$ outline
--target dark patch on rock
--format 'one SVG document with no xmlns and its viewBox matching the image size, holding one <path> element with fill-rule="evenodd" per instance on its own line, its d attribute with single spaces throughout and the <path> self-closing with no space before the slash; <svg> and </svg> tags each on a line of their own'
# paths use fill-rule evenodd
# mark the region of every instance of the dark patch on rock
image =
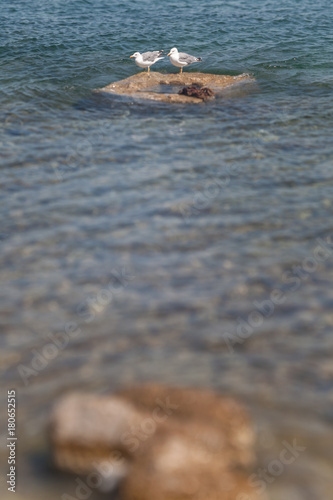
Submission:
<svg viewBox="0 0 333 500">
<path fill-rule="evenodd" d="M 201 99 L 205 101 L 206 100 L 215 96 L 215 92 L 211 89 L 208 87 L 204 87 L 200 86 L 197 84 L 193 84 L 182 88 L 178 93 L 178 94 Z"/>
</svg>

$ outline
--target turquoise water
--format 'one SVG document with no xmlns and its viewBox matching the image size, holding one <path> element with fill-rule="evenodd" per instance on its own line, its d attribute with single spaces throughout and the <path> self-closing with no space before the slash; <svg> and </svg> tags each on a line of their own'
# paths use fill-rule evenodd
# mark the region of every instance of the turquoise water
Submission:
<svg viewBox="0 0 333 500">
<path fill-rule="evenodd" d="M 300 437 L 308 443 L 300 482 L 295 466 L 271 485 L 272 498 L 332 499 L 333 456 L 327 445 L 333 414 L 333 288 L 333 133 L 332 4 L 327 1 L 280 1 L 176 2 L 82 0 L 41 2 L 20 0 L 10 4 L 0 0 L 1 269 L 1 366 L 6 387 L 16 387 L 19 393 L 22 448 L 34 446 L 52 400 L 65 389 L 77 387 L 103 391 L 121 384 L 152 379 L 173 383 L 209 386 L 237 395 L 248 403 L 258 422 L 260 464 L 277 455 L 283 437 Z M 95 94 L 91 91 L 140 71 L 129 57 L 134 52 L 175 47 L 204 59 L 187 70 L 234 75 L 247 72 L 257 81 L 230 89 L 211 103 L 184 107 Z M 33 470 L 31 455 L 22 459 L 21 473 L 35 477 L 31 487 L 43 490 L 46 474 Z M 166 58 L 152 68 L 162 72 L 177 71 Z"/>
</svg>

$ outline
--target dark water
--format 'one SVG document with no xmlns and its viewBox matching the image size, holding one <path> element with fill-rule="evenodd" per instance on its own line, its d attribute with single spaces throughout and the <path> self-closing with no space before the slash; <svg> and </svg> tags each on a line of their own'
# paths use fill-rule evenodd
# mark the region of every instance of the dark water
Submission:
<svg viewBox="0 0 333 500">
<path fill-rule="evenodd" d="M 333 403 L 333 228 L 332 3 L 327 1 L 282 1 L 176 2 L 81 0 L 44 2 L 40 0 L 7 2 L 0 0 L 1 253 L 1 370 L 4 389 L 17 388 L 19 398 L 19 435 L 21 444 L 19 497 L 58 498 L 63 491 L 74 492 L 71 478 L 61 484 L 44 470 L 42 429 L 51 401 L 65 389 L 77 387 L 100 391 L 135 381 L 153 380 L 212 387 L 238 396 L 248 404 L 257 422 L 259 467 L 264 467 L 279 456 L 283 441 L 296 439 L 307 449 L 271 483 L 266 482 L 272 499 L 333 499 L 332 407 Z M 226 91 L 221 98 L 203 105 L 183 107 L 96 95 L 90 91 L 140 71 L 129 57 L 134 51 L 169 49 L 174 46 L 204 59 L 190 70 L 234 75 L 248 72 L 257 82 Z M 166 58 L 153 68 L 163 72 L 177 71 Z"/>
</svg>

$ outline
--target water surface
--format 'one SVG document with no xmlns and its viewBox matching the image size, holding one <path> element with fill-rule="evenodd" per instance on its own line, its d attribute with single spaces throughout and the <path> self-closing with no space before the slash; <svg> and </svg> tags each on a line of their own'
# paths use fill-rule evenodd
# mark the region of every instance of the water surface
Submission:
<svg viewBox="0 0 333 500">
<path fill-rule="evenodd" d="M 331 448 L 333 388 L 333 288 L 333 211 L 332 2 L 254 0 L 202 3 L 197 0 L 176 2 L 82 0 L 18 1 L 13 4 L 0 1 L 1 253 L 1 365 L 5 389 L 15 387 L 19 394 L 21 454 L 19 495 L 23 498 L 36 495 L 57 498 L 65 490 L 73 494 L 72 478 L 59 482 L 42 466 L 44 445 L 39 433 L 53 399 L 65 390 L 76 387 L 103 392 L 121 384 L 149 380 L 215 388 L 238 396 L 250 406 L 258 428 L 259 467 L 264 467 L 279 454 L 284 439 L 301 441 L 307 450 L 269 486 L 272 498 L 331 500 L 333 465 Z M 203 58 L 203 62 L 186 70 L 235 75 L 247 72 L 256 79 L 256 85 L 242 85 L 203 105 L 181 106 L 94 95 L 92 90 L 140 71 L 129 57 L 134 52 L 175 47 Z M 178 71 L 165 59 L 152 68 L 162 72 Z"/>
</svg>

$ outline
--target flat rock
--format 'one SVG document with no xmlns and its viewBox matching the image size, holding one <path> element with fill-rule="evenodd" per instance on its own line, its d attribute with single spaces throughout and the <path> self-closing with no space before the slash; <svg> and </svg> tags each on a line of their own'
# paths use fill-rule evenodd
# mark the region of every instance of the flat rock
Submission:
<svg viewBox="0 0 333 500">
<path fill-rule="evenodd" d="M 253 449 L 254 445 L 254 431 L 247 413 L 239 403 L 228 397 L 222 397 L 210 391 L 150 385 L 145 385 L 122 390 L 112 395 L 68 394 L 57 402 L 52 412 L 50 422 L 50 435 L 54 460 L 58 468 L 77 474 L 97 474 L 96 483 L 102 491 L 110 491 L 118 485 L 121 500 L 258 500 L 262 498 L 253 488 L 248 479 L 255 460 Z"/>
<path fill-rule="evenodd" d="M 185 86 L 193 85 L 209 87 L 217 94 L 228 87 L 238 84 L 243 81 L 254 81 L 248 74 L 244 74 L 236 76 L 220 75 L 204 73 L 190 73 L 188 72 L 172 74 L 164 74 L 157 72 L 141 72 L 122 80 L 110 84 L 103 88 L 96 90 L 96 92 L 102 92 L 111 93 L 119 95 L 126 95 L 142 99 L 146 99 L 171 103 L 200 103 L 204 101 L 200 98 L 183 95 L 176 93 Z"/>
</svg>

